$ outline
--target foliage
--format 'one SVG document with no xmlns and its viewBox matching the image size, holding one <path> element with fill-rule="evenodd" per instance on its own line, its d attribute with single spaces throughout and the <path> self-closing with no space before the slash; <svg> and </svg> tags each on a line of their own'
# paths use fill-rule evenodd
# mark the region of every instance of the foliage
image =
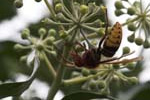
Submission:
<svg viewBox="0 0 150 100">
<path fill-rule="evenodd" d="M 29 88 L 35 78 L 38 78 L 50 84 L 51 88 L 48 93 L 47 100 L 53 100 L 58 90 L 62 90 L 67 95 L 61 100 L 77 100 L 84 99 L 88 100 L 97 98 L 100 99 L 106 98 L 110 100 L 123 99 L 118 96 L 117 97 L 118 92 L 125 89 L 128 89 L 139 83 L 137 76 L 138 73 L 141 68 L 138 68 L 138 66 L 143 57 L 141 56 L 129 59 L 128 56 L 133 54 L 129 47 L 123 47 L 121 56 L 117 57 L 112 57 L 118 49 L 120 45 L 120 41 L 122 40 L 122 29 L 125 25 L 133 33 L 127 38 L 129 42 L 135 42 L 136 46 L 141 46 L 141 45 L 145 48 L 149 48 L 150 44 L 148 39 L 149 35 L 150 22 L 149 15 L 150 17 L 149 11 L 150 13 L 149 5 L 143 10 L 142 0 L 140 1 L 136 1 L 132 4 L 127 0 L 117 0 L 114 5 L 117 8 L 114 12 L 118 17 L 127 13 L 130 17 L 125 23 L 121 23 L 117 22 L 114 26 L 109 25 L 109 17 L 111 17 L 107 15 L 107 7 L 104 6 L 100 0 L 52 0 L 52 4 L 49 3 L 48 0 L 43 0 L 46 5 L 50 13 L 48 17 L 43 19 L 38 26 L 34 28 L 34 24 L 30 27 L 24 29 L 21 33 L 21 38 L 27 41 L 27 44 L 23 44 L 17 43 L 14 45 L 14 49 L 22 54 L 20 58 L 20 62 L 25 61 L 27 66 L 33 66 L 33 70 L 28 80 L 22 82 L 4 83 L 0 84 L 0 98 L 11 96 L 15 99 L 17 97 L 18 99 L 23 92 Z M 150 90 L 149 88 L 145 90 L 145 86 L 149 85 L 146 84 L 137 89 L 139 92 L 135 93 L 126 99 L 137 100 L 137 98 L 145 98 L 141 95 L 148 95 L 144 93 Z M 23 0 L 15 0 L 14 4 L 18 9 L 24 6 Z M 11 77 L 7 76 L 3 80 L 3 76 L 0 76 L 1 80 L 4 81 Z M 41 78 L 42 75 L 41 70 L 42 70 L 46 77 L 45 79 Z M 130 7 L 126 7 L 124 3 L 128 3 Z M 122 69 L 128 69 L 129 72 L 122 71 Z M 34 0 L 37 2 L 41 2 L 42 0 Z M 145 38 L 141 38 L 144 32 Z M 2 52 L 6 50 L 1 50 Z M 137 71 L 134 73 L 135 69 Z"/>
</svg>

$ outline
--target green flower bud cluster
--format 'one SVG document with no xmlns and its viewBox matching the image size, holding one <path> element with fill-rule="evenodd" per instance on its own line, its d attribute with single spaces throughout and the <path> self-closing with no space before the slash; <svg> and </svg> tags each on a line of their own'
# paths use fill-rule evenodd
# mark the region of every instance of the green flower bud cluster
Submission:
<svg viewBox="0 0 150 100">
<path fill-rule="evenodd" d="M 49 29 L 47 32 L 47 29 L 46 29 L 42 27 L 38 29 L 38 33 L 37 33 L 40 37 L 41 38 L 35 37 L 30 35 L 31 31 L 27 28 L 23 30 L 22 30 L 21 34 L 21 38 L 28 41 L 30 43 L 27 45 L 16 44 L 14 47 L 15 50 L 24 50 L 29 49 L 34 50 L 36 51 L 38 55 L 41 60 L 43 59 L 43 57 L 41 53 L 43 51 L 53 55 L 56 56 L 56 53 L 54 49 L 54 45 L 53 47 L 55 40 L 56 42 L 56 33 L 57 33 L 55 29 Z M 25 56 L 23 56 L 19 59 L 22 61 L 26 60 L 27 58 L 26 54 Z"/>
<path fill-rule="evenodd" d="M 103 89 L 104 91 L 107 85 L 107 83 L 105 81 L 101 80 L 94 80 L 92 79 L 86 82 L 86 83 L 82 85 L 82 89 L 92 91 L 98 92 L 102 93 Z"/>
<path fill-rule="evenodd" d="M 81 71 L 82 72 L 78 71 L 73 72 L 71 76 L 72 76 L 72 79 L 70 81 L 71 83 L 69 84 L 74 83 L 71 81 L 75 81 L 75 83 L 81 81 L 83 83 L 81 87 L 82 89 L 91 91 L 95 92 L 99 92 L 100 94 L 107 95 L 111 93 L 110 90 L 111 81 L 112 82 L 117 84 L 121 84 L 119 85 L 123 84 L 121 83 L 129 85 L 134 85 L 138 83 L 138 79 L 135 77 L 129 77 L 124 75 L 120 69 L 124 69 L 122 68 L 129 69 L 130 71 L 134 70 L 135 66 L 135 64 L 131 62 L 132 63 L 122 64 L 123 65 L 119 64 L 107 65 L 108 64 L 104 65 L 100 65 L 97 69 L 92 69 L 82 68 Z M 126 54 L 130 53 L 130 49 L 128 47 L 124 47 L 123 50 L 124 50 L 124 54 Z"/>
<path fill-rule="evenodd" d="M 42 22 L 45 24 L 51 25 L 55 25 L 59 30 L 59 34 L 58 36 L 62 39 L 67 40 L 68 37 L 73 35 L 74 34 L 73 31 L 76 31 L 77 34 L 79 34 L 83 33 L 85 35 L 84 40 L 86 36 L 87 35 L 91 35 L 89 34 L 93 33 L 100 36 L 100 37 L 104 35 L 105 34 L 104 30 L 105 32 L 104 26 L 105 28 L 105 24 L 102 20 L 100 16 L 105 16 L 106 8 L 107 7 L 98 6 L 94 3 L 80 4 L 79 2 L 75 2 L 72 0 L 70 1 L 70 5 L 68 5 L 62 1 L 60 0 L 54 0 L 54 7 L 53 12 L 54 10 L 53 17 L 54 18 L 45 18 Z M 77 39 L 83 39 L 82 35 L 77 35 Z M 64 26 L 64 28 L 61 27 Z"/>
<path fill-rule="evenodd" d="M 144 48 L 149 48 L 150 46 L 150 41 L 149 43 L 148 39 L 143 40 L 143 38 L 139 37 L 135 37 L 135 33 L 134 33 L 130 35 L 129 35 L 127 39 L 128 39 L 128 41 L 132 43 L 135 42 L 135 44 L 139 46 L 143 45 Z"/>
<path fill-rule="evenodd" d="M 120 16 L 125 13 L 121 10 L 125 8 L 121 0 L 117 0 L 114 5 L 115 5 L 116 11 L 115 9 L 115 14 L 116 16 Z"/>
<path fill-rule="evenodd" d="M 144 8 L 146 9 L 140 9 L 143 8 L 142 1 L 134 1 L 132 4 L 130 1 L 126 0 L 119 0 L 115 2 L 115 6 L 116 10 L 115 12 L 116 16 L 119 16 L 123 14 L 127 14 L 133 17 L 128 19 L 127 19 L 125 23 L 123 23 L 123 25 L 127 25 L 128 30 L 134 32 L 129 36 L 127 37 L 129 38 L 127 38 L 129 42 L 133 43 L 133 41 L 136 45 L 141 46 L 142 44 L 144 48 L 148 48 L 150 47 L 150 43 L 148 39 L 149 35 L 149 31 L 150 23 L 149 25 L 150 21 L 148 16 L 150 15 L 149 13 L 148 13 L 150 9 L 150 5 L 146 5 L 148 6 Z M 125 2 L 129 4 L 129 7 L 127 8 L 122 4 L 125 3 Z M 121 12 L 123 11 L 120 9 L 126 9 L 126 12 L 127 13 Z M 142 38 L 144 34 L 145 38 L 145 40 Z M 124 12 L 125 10 L 123 10 Z M 139 35 L 136 35 L 137 34 Z M 139 37 L 136 37 L 137 36 Z"/>
<path fill-rule="evenodd" d="M 137 10 L 135 6 L 134 7 L 135 2 L 138 2 L 136 1 L 135 1 L 132 7 L 127 8 L 125 7 L 123 3 L 126 2 L 130 4 L 129 1 L 117 0 L 114 5 L 115 5 L 116 11 L 115 9 L 115 14 L 116 16 L 120 16 L 124 14 L 127 14 L 133 16 L 131 15 L 135 15 Z M 126 12 L 125 11 L 126 8 Z"/>
<path fill-rule="evenodd" d="M 100 65 L 98 69 L 95 69 L 97 70 L 83 68 L 81 71 L 82 75 L 80 74 L 79 73 L 77 77 L 85 77 L 89 78 L 86 82 L 82 85 L 82 89 L 85 89 L 90 91 L 99 92 L 101 94 L 110 94 L 110 86 L 111 82 L 116 82 L 116 84 L 121 84 L 123 81 L 123 84 L 127 84 L 136 85 L 134 84 L 138 83 L 138 79 L 135 77 L 129 77 L 124 75 L 120 70 L 120 69 L 125 68 L 129 69 L 130 71 L 134 70 L 135 66 L 135 64 L 133 63 L 129 63 L 125 65 L 124 64 L 122 65 L 117 64 L 109 65 Z M 130 49 L 128 47 L 124 47 L 123 50 L 124 50 L 123 53 L 126 54 L 130 53 Z M 93 73 L 92 75 L 92 71 L 96 71 L 96 73 Z M 90 78 L 88 77 L 92 77 Z"/>
</svg>

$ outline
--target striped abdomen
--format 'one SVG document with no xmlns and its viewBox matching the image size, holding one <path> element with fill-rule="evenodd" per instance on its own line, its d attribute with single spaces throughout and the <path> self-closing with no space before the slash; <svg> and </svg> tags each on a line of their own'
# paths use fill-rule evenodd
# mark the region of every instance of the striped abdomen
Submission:
<svg viewBox="0 0 150 100">
<path fill-rule="evenodd" d="M 113 27 L 111 31 L 108 35 L 104 41 L 103 47 L 102 50 L 102 54 L 107 57 L 112 57 L 118 49 L 120 45 L 122 38 L 122 30 L 121 26 L 119 22 L 116 22 L 116 23 Z"/>
</svg>

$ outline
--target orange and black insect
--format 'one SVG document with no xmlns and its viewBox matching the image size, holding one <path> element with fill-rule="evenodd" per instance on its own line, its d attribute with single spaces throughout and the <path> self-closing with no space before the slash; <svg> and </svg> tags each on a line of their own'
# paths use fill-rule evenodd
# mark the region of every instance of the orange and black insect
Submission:
<svg viewBox="0 0 150 100">
<path fill-rule="evenodd" d="M 86 49 L 85 46 L 79 43 L 78 44 L 85 49 L 85 50 L 82 55 L 80 55 L 76 52 L 75 51 L 71 52 L 71 55 L 73 59 L 73 63 L 71 63 L 78 67 L 95 68 L 100 64 L 104 64 L 109 63 L 113 64 L 114 63 L 124 63 L 140 60 L 141 58 L 142 57 L 137 57 L 132 59 L 128 59 L 120 61 L 117 61 L 123 57 L 127 56 L 128 55 L 133 54 L 131 53 L 123 55 L 120 57 L 113 57 L 114 53 L 115 54 L 119 47 L 121 43 L 122 37 L 122 28 L 120 23 L 119 22 L 115 22 L 117 23 L 112 27 L 112 29 L 108 34 L 108 26 L 107 11 L 106 14 L 106 25 L 105 34 L 100 41 L 99 44 L 98 48 L 93 47 L 95 48 Z M 103 55 L 107 57 L 111 57 L 105 60 L 102 60 L 101 57 L 101 55 Z"/>
<path fill-rule="evenodd" d="M 111 57 L 115 54 L 119 47 L 122 39 L 122 30 L 121 26 L 119 22 L 116 22 L 116 23 L 113 27 L 110 33 L 107 35 L 105 40 L 104 41 L 103 47 L 101 51 L 102 54 L 107 57 Z"/>
</svg>

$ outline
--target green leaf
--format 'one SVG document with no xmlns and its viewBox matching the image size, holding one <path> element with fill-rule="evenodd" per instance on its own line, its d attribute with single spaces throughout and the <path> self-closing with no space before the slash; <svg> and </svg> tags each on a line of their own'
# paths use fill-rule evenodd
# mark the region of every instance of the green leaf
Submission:
<svg viewBox="0 0 150 100">
<path fill-rule="evenodd" d="M 149 100 L 150 98 L 150 83 L 146 83 L 148 84 L 145 84 L 136 88 L 138 88 L 139 89 L 135 91 L 137 92 L 132 96 L 131 100 Z"/>
<path fill-rule="evenodd" d="M 18 96 L 22 94 L 27 88 L 28 90 L 28 88 L 34 79 L 38 68 L 39 67 L 39 63 L 38 59 L 35 58 L 34 63 L 34 68 L 32 73 L 28 80 L 27 80 L 23 82 L 8 83 L 1 84 L 0 87 L 0 99 L 5 97 L 12 96 Z"/>
<path fill-rule="evenodd" d="M 119 99 L 117 100 L 149 100 L 150 98 L 150 82 L 136 86 L 133 88 L 132 88 L 129 90 L 128 91 L 119 93 L 118 97 Z"/>
<path fill-rule="evenodd" d="M 84 100 L 97 99 L 101 99 L 108 98 L 110 100 L 116 100 L 114 98 L 109 96 L 97 94 L 98 93 L 86 92 L 76 92 L 71 94 L 70 94 L 64 97 L 62 100 Z"/>
<path fill-rule="evenodd" d="M 14 4 L 13 6 L 13 1 L 15 0 L 1 0 L 0 7 L 0 21 L 7 19 L 9 19 L 13 17 L 15 14 L 16 16 L 16 10 Z"/>
</svg>

